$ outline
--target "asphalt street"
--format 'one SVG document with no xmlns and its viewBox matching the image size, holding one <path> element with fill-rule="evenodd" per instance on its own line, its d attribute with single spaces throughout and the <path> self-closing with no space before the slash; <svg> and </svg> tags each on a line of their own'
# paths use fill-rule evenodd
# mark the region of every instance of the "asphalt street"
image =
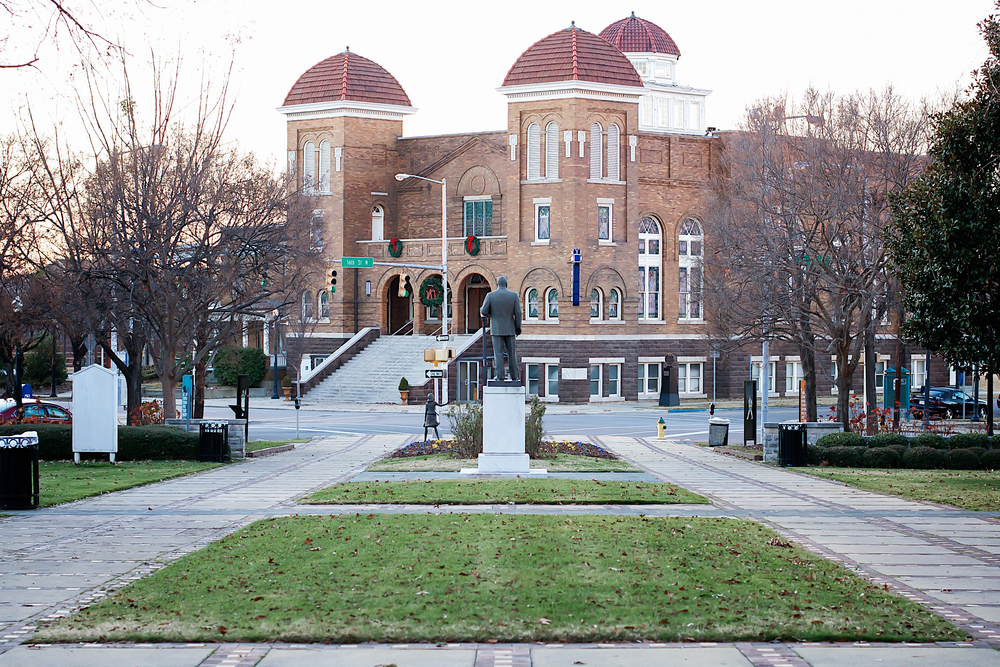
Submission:
<svg viewBox="0 0 1000 667">
<path fill-rule="evenodd" d="M 704 440 L 708 437 L 708 410 L 686 410 L 670 411 L 653 409 L 613 410 L 597 413 L 589 405 L 574 413 L 572 406 L 560 406 L 560 411 L 546 414 L 544 422 L 546 433 L 552 436 L 563 434 L 606 436 L 610 435 L 640 437 L 655 436 L 657 420 L 662 416 L 666 423 L 666 437 L 674 439 Z M 368 411 L 360 408 L 356 411 L 299 410 L 298 437 L 307 438 L 336 435 L 366 435 L 423 433 L 423 411 L 396 412 Z M 250 440 L 284 440 L 296 437 L 296 412 L 283 406 L 278 408 L 250 407 Z M 716 410 L 716 416 L 731 420 L 732 430 L 742 429 L 742 410 Z M 781 421 L 794 418 L 798 412 L 795 408 L 770 408 L 767 420 Z M 205 406 L 205 418 L 231 418 L 232 412 L 227 407 Z M 450 434 L 448 419 L 443 413 L 446 408 L 440 413 L 441 435 Z"/>
</svg>

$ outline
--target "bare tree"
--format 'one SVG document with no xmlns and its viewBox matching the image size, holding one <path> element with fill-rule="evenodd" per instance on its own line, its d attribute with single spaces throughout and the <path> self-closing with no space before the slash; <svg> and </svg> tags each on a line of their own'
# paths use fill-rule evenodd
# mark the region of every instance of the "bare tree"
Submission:
<svg viewBox="0 0 1000 667">
<path fill-rule="evenodd" d="M 873 331 L 891 303 L 882 232 L 889 219 L 887 193 L 904 185 L 921 171 L 927 128 L 927 105 L 909 105 L 890 88 L 882 92 L 841 97 L 808 90 L 798 106 L 781 99 L 764 100 L 750 111 L 742 131 L 725 136 L 725 163 L 714 188 L 708 235 L 713 247 L 707 255 L 707 285 L 718 310 L 711 316 L 717 332 L 739 342 L 772 338 L 793 341 L 800 349 L 810 419 L 815 419 L 816 354 L 834 353 L 839 418 L 848 429 L 850 391 L 854 373 L 868 343 L 869 402 L 875 401 Z"/>
</svg>

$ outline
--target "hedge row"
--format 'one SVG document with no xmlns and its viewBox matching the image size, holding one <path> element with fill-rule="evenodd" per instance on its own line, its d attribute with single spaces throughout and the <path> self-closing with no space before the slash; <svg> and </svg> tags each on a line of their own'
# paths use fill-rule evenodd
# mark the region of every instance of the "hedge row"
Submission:
<svg viewBox="0 0 1000 667">
<path fill-rule="evenodd" d="M 1000 449 L 1000 436 L 991 437 L 980 433 L 959 433 L 948 437 L 931 433 L 924 433 L 911 438 L 900 434 L 879 434 L 867 438 L 857 433 L 834 433 L 818 438 L 817 446 L 828 448 L 839 447 L 882 448 L 896 446 L 907 448 L 926 447 L 941 451 L 975 448 L 981 448 L 985 450 Z"/>
<path fill-rule="evenodd" d="M 150 460 L 198 460 L 199 438 L 198 433 L 189 433 L 178 427 L 158 425 L 136 427 L 118 426 L 118 450 L 115 461 Z M 32 424 L 16 426 L 0 426 L 0 436 L 21 434 L 27 431 L 36 431 L 39 436 L 39 457 L 43 460 L 73 460 L 72 443 L 72 426 L 55 424 Z M 90 454 L 85 458 L 93 458 Z M 107 455 L 100 455 L 101 459 Z"/>
<path fill-rule="evenodd" d="M 841 446 L 830 447 L 808 446 L 809 464 L 820 465 L 824 460 L 834 467 L 871 468 L 943 469 L 958 470 L 975 470 L 979 469 L 1000 470 L 1000 448 L 989 450 L 979 447 L 945 450 L 922 446 L 907 447 L 896 444 L 883 447 L 863 447 Z"/>
</svg>

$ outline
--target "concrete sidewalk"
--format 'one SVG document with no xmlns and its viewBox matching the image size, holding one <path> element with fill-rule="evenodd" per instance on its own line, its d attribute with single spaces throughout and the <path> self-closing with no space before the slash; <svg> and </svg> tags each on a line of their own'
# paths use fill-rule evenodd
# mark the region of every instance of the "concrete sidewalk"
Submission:
<svg viewBox="0 0 1000 667">
<path fill-rule="evenodd" d="M 918 503 L 857 490 L 801 473 L 722 456 L 703 447 L 637 438 L 589 437 L 589 441 L 617 452 L 659 478 L 711 497 L 714 505 L 662 506 L 485 506 L 463 507 L 392 506 L 303 506 L 294 504 L 296 497 L 360 473 L 371 462 L 414 438 L 413 434 L 327 438 L 298 446 L 294 451 L 53 508 L 17 513 L 0 524 L 0 667 L 63 665 L 224 665 L 274 667 L 290 665 L 451 667 L 617 665 L 754 665 L 834 667 L 862 665 L 1000 665 L 1000 558 L 1000 527 L 996 515 Z M 332 646 L 271 644 L 117 645 L 24 646 L 39 620 L 60 618 L 261 517 L 294 514 L 367 511 L 387 512 L 456 512 L 596 514 L 652 513 L 683 516 L 734 516 L 761 521 L 813 552 L 839 562 L 876 583 L 892 588 L 963 627 L 976 641 L 959 644 L 921 645 L 800 643 L 532 645 L 473 644 Z"/>
</svg>

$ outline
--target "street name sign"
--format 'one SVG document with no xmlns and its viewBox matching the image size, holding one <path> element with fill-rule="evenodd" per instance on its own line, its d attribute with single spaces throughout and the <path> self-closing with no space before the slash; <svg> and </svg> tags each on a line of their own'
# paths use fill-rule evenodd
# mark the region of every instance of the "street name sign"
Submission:
<svg viewBox="0 0 1000 667">
<path fill-rule="evenodd" d="M 340 259 L 342 268 L 373 268 L 374 264 L 374 258 L 368 257 L 344 257 Z"/>
</svg>

